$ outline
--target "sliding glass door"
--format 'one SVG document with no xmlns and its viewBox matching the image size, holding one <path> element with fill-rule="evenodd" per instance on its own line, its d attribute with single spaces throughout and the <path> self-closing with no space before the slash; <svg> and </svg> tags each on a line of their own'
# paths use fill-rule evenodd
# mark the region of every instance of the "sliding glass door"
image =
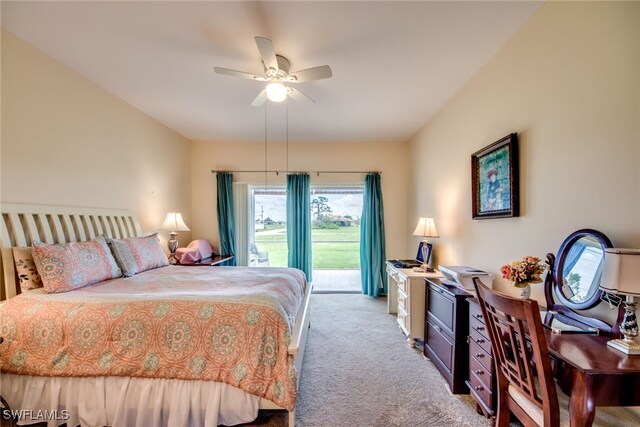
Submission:
<svg viewBox="0 0 640 427">
<path fill-rule="evenodd" d="M 249 220 L 250 224 L 249 243 L 249 266 L 267 266 L 286 267 L 288 254 L 287 245 L 286 212 L 286 187 L 250 187 L 250 211 Z"/>
<path fill-rule="evenodd" d="M 361 291 L 360 266 L 360 221 L 363 203 L 363 186 L 328 186 L 326 187 L 312 187 L 311 194 L 313 277 L 314 289 L 322 291 Z M 287 242 L 286 187 L 277 187 L 251 186 L 249 190 L 249 227 L 248 234 L 249 254 L 248 265 L 257 267 L 266 266 L 286 267 L 288 255 Z"/>
<path fill-rule="evenodd" d="M 316 290 L 327 291 L 360 291 L 361 286 L 359 253 L 360 247 L 360 217 L 362 212 L 363 188 L 354 186 L 348 187 L 334 186 L 332 187 L 312 187 L 311 196 L 312 224 L 312 242 L 314 286 Z"/>
</svg>

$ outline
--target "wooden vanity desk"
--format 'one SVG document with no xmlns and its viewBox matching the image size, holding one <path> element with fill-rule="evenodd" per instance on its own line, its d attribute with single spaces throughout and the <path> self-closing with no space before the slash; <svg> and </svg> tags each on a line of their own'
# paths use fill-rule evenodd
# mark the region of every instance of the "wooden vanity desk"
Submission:
<svg viewBox="0 0 640 427">
<path fill-rule="evenodd" d="M 620 325 L 625 310 L 619 306 L 615 321 L 612 325 L 590 316 L 590 311 L 603 303 L 599 286 L 605 248 L 612 247 L 611 241 L 603 234 L 595 230 L 578 230 L 567 237 L 559 249 L 557 259 L 551 254 L 546 255 L 549 270 L 545 280 L 545 296 L 547 308 L 544 323 L 550 325 L 555 322 L 586 330 L 597 330 L 597 334 L 555 333 L 545 327 L 545 335 L 557 383 L 565 394 L 570 396 L 569 410 L 571 426 L 592 426 L 597 406 L 640 406 L 640 356 L 630 356 L 606 346 L 609 340 L 620 337 Z M 588 268 L 595 268 L 593 276 Z M 587 278 L 586 283 L 581 283 L 583 278 Z"/>
<path fill-rule="evenodd" d="M 590 427 L 593 423 L 597 406 L 640 406 L 640 356 L 630 356 L 606 346 L 609 340 L 620 337 L 620 325 L 625 311 L 620 305 L 614 315 L 617 319 L 611 324 L 590 316 L 598 305 L 604 304 L 599 286 L 605 248 L 612 247 L 610 240 L 603 234 L 595 230 L 585 229 L 576 231 L 566 238 L 559 249 L 557 258 L 551 253 L 546 256 L 549 267 L 544 286 L 547 310 L 543 315 L 543 322 L 550 328 L 545 328 L 545 335 L 557 384 L 569 398 L 570 426 L 575 427 Z M 469 385 L 480 410 L 486 415 L 494 416 L 496 407 L 495 382 L 492 378 L 496 370 L 477 370 L 480 376 L 470 375 Z M 573 330 L 568 333 L 555 333 L 554 328 L 558 330 Z M 477 312 L 472 299 L 471 312 Z M 469 340 L 475 339 L 472 333 Z"/>
<path fill-rule="evenodd" d="M 588 335 L 567 335 L 555 334 L 548 330 L 544 330 L 550 354 L 556 363 L 554 368 L 557 382 L 564 393 L 570 396 L 569 412 L 572 426 L 592 426 L 597 406 L 640 406 L 640 394 L 636 391 L 640 389 L 640 357 L 628 355 L 606 346 L 611 337 Z"/>
</svg>

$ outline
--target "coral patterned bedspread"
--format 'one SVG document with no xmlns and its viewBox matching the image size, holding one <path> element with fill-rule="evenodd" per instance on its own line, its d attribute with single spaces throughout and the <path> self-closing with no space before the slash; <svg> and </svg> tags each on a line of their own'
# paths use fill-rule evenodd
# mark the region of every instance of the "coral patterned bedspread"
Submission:
<svg viewBox="0 0 640 427">
<path fill-rule="evenodd" d="M 204 267 L 168 266 L 148 271 L 132 277 L 112 280 L 65 293 L 45 294 L 40 288 L 13 298 L 0 307 L 0 334 L 5 340 L 0 346 L 0 368 L 3 372 L 39 376 L 120 376 L 218 381 L 235 386 L 251 394 L 266 398 L 288 410 L 294 409 L 296 398 L 296 374 L 292 358 L 287 352 L 292 328 L 305 293 L 306 279 L 300 270 L 281 268 Z"/>
</svg>

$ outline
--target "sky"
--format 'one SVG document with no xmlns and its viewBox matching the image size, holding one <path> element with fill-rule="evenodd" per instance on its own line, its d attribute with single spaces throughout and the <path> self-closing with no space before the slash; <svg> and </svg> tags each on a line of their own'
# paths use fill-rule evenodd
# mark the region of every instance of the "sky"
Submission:
<svg viewBox="0 0 640 427">
<path fill-rule="evenodd" d="M 360 218 L 362 214 L 363 195 L 359 194 L 325 194 L 317 193 L 311 195 L 311 200 L 320 196 L 326 197 L 334 215 L 339 215 L 344 216 L 349 215 L 355 219 Z M 264 219 L 268 217 L 275 221 L 285 221 L 286 213 L 286 195 L 265 195 L 255 194 L 255 218 L 260 220 L 261 214 L 261 208 L 264 207 Z"/>
</svg>

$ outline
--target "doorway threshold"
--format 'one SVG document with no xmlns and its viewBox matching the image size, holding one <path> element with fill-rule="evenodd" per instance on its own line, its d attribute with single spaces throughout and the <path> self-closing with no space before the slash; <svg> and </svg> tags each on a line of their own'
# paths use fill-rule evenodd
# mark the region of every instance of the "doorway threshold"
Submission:
<svg viewBox="0 0 640 427">
<path fill-rule="evenodd" d="M 357 290 L 346 290 L 326 289 L 315 289 L 311 292 L 314 294 L 361 294 L 361 291 Z"/>
</svg>

